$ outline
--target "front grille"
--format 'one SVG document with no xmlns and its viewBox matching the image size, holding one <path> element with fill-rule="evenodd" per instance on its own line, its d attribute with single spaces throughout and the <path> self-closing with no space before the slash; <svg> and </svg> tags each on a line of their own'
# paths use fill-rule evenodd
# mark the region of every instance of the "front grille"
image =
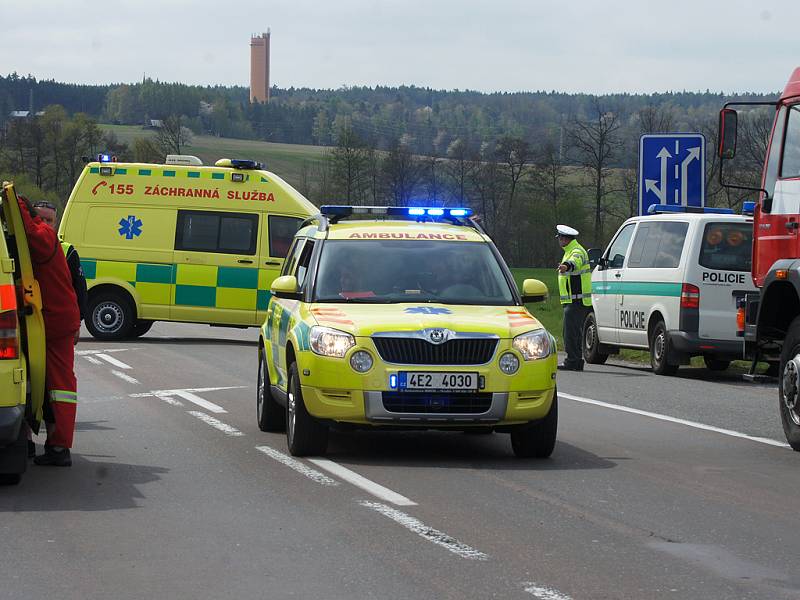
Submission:
<svg viewBox="0 0 800 600">
<path fill-rule="evenodd" d="M 387 411 L 397 413 L 420 413 L 435 414 L 439 413 L 480 414 L 487 412 L 490 408 L 492 403 L 492 393 L 434 393 L 382 392 L 383 406 Z"/>
<path fill-rule="evenodd" d="M 433 344 L 423 339 L 396 337 L 374 337 L 374 342 L 381 357 L 386 362 L 398 364 L 433 365 L 473 365 L 484 364 L 490 361 L 498 341 L 492 338 L 462 339 L 453 339 L 441 344 Z"/>
</svg>

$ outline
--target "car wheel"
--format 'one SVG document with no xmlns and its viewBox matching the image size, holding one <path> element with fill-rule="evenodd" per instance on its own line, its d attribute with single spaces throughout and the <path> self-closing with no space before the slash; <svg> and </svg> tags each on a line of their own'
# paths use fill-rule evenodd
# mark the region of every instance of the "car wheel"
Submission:
<svg viewBox="0 0 800 600">
<path fill-rule="evenodd" d="M 783 427 L 786 438 L 791 447 L 796 451 L 800 451 L 800 316 L 792 321 L 785 339 L 781 353 L 780 374 L 778 385 L 779 391 L 779 408 Z"/>
<path fill-rule="evenodd" d="M 726 370 L 730 365 L 731 361 L 729 360 L 715 359 L 710 357 L 704 356 L 704 361 L 706 366 L 708 370 L 721 372 Z"/>
<path fill-rule="evenodd" d="M 270 390 L 270 384 L 265 355 L 263 351 L 259 353 L 259 363 L 257 393 L 257 414 L 258 426 L 261 431 L 270 432 L 277 432 L 284 431 L 286 424 L 285 414 L 284 413 L 285 409 L 275 401 Z"/>
<path fill-rule="evenodd" d="M 125 339 L 129 337 L 136 321 L 135 316 L 135 310 L 131 303 L 121 292 L 101 292 L 89 298 L 88 317 L 85 322 L 87 328 L 91 335 L 97 339 L 105 341 L 116 341 Z"/>
<path fill-rule="evenodd" d="M 548 414 L 542 419 L 514 427 L 511 431 L 510 437 L 513 450 L 516 457 L 521 458 L 548 458 L 553 452 L 557 436 L 558 416 L 558 399 L 557 390 L 554 389 L 553 400 Z"/>
<path fill-rule="evenodd" d="M 600 344 L 597 332 L 597 327 L 596 318 L 594 312 L 590 312 L 585 320 L 583 328 L 583 356 L 585 361 L 590 364 L 604 364 L 610 355 L 600 351 Z"/>
<path fill-rule="evenodd" d="M 670 364 L 668 360 L 669 356 L 669 340 L 664 322 L 660 320 L 654 328 L 650 341 L 650 345 L 651 365 L 654 372 L 660 375 L 672 375 L 676 373 L 678 369 L 677 365 Z"/>
<path fill-rule="evenodd" d="M 293 363 L 289 366 L 288 379 L 288 393 L 286 413 L 286 425 L 287 443 L 290 454 L 294 456 L 324 455 L 327 449 L 328 437 L 328 427 L 309 414 L 304 403 L 297 364 Z"/>
<path fill-rule="evenodd" d="M 155 321 L 148 320 L 144 320 L 138 319 L 135 323 L 131 329 L 130 338 L 137 338 L 142 336 L 146 334 L 152 327 Z"/>
</svg>

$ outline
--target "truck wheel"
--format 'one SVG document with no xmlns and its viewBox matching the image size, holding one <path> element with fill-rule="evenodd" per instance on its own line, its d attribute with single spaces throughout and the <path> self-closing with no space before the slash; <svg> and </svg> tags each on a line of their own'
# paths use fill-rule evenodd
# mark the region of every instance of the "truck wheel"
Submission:
<svg viewBox="0 0 800 600">
<path fill-rule="evenodd" d="M 783 427 L 787 441 L 795 451 L 800 451 L 800 317 L 796 317 L 791 323 L 782 348 L 780 367 L 780 376 L 778 384 L 779 392 L 779 408 Z"/>
<path fill-rule="evenodd" d="M 510 435 L 512 448 L 516 457 L 521 458 L 548 458 L 553 452 L 557 436 L 558 416 L 558 400 L 557 389 L 554 389 L 553 400 L 548 414 L 542 419 L 513 427 Z"/>
<path fill-rule="evenodd" d="M 129 300 L 120 292 L 109 291 L 99 293 L 90 297 L 87 310 L 88 316 L 85 322 L 87 328 L 91 335 L 97 339 L 104 341 L 116 341 L 125 339 L 129 337 L 136 321 L 134 308 Z"/>
<path fill-rule="evenodd" d="M 604 364 L 608 358 L 609 354 L 600 351 L 600 344 L 597 329 L 596 318 L 594 312 L 590 312 L 585 320 L 583 330 L 583 356 L 585 361 L 590 364 Z"/>
<path fill-rule="evenodd" d="M 678 369 L 677 365 L 670 364 L 668 360 L 669 354 L 669 340 L 664 322 L 659 320 L 654 329 L 650 341 L 650 345 L 651 365 L 654 372 L 659 375 L 674 375 Z"/>
<path fill-rule="evenodd" d="M 292 362 L 288 374 L 288 393 L 286 415 L 286 425 L 287 441 L 289 452 L 294 456 L 324 455 L 327 449 L 328 439 L 328 428 L 308 413 L 304 403 L 297 364 Z"/>
<path fill-rule="evenodd" d="M 721 372 L 727 370 L 730 365 L 731 361 L 727 360 L 717 359 L 705 356 L 704 357 L 704 361 L 706 366 L 708 370 Z"/>
<path fill-rule="evenodd" d="M 155 321 L 148 320 L 144 320 L 138 319 L 135 323 L 131 329 L 130 338 L 137 338 L 142 336 L 146 334 L 152 327 Z"/>
<path fill-rule="evenodd" d="M 286 425 L 285 413 L 285 409 L 276 402 L 271 394 L 269 378 L 265 356 L 263 350 L 259 354 L 259 364 L 257 394 L 257 414 L 258 426 L 261 431 L 270 432 L 283 432 Z"/>
</svg>

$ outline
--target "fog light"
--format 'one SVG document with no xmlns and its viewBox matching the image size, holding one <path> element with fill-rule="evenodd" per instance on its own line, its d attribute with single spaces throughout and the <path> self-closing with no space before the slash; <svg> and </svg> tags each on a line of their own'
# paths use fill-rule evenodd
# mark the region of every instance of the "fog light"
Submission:
<svg viewBox="0 0 800 600">
<path fill-rule="evenodd" d="M 370 354 L 365 351 L 361 350 L 354 352 L 350 359 L 350 363 L 352 368 L 359 373 L 363 373 L 369 370 L 373 364 L 373 360 Z"/>
<path fill-rule="evenodd" d="M 509 375 L 516 373 L 519 368 L 520 364 L 519 360 L 514 354 L 509 352 L 502 355 L 499 360 L 499 365 L 502 372 Z"/>
</svg>

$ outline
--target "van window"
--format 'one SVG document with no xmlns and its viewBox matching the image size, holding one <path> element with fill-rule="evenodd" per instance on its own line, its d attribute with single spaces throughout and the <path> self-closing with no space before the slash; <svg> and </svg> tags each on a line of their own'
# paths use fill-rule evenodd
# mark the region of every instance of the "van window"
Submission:
<svg viewBox="0 0 800 600">
<path fill-rule="evenodd" d="M 630 223 L 623 228 L 617 236 L 609 248 L 606 255 L 609 269 L 619 269 L 623 267 L 624 261 L 631 238 L 635 227 L 635 223 Z"/>
<path fill-rule="evenodd" d="M 751 267 L 753 226 L 749 223 L 709 223 L 705 226 L 699 260 L 700 265 L 709 269 L 735 271 L 750 271 Z"/>
<path fill-rule="evenodd" d="M 628 268 L 674 268 L 678 267 L 688 228 L 688 223 L 682 222 L 647 222 L 641 221 L 636 233 L 628 262 Z"/>
<path fill-rule="evenodd" d="M 291 217 L 271 215 L 268 218 L 269 246 L 269 253 L 271 257 L 282 258 L 286 257 L 293 238 L 295 234 L 299 229 L 302 223 L 302 219 Z"/>
<path fill-rule="evenodd" d="M 258 214 L 191 211 L 179 211 L 176 232 L 175 250 L 181 250 L 245 255 L 256 255 L 256 250 L 258 227 Z"/>
<path fill-rule="evenodd" d="M 800 105 L 794 105 L 789 108 L 789 115 L 784 144 L 784 151 L 781 172 L 781 178 L 791 178 L 800 177 Z"/>
</svg>

